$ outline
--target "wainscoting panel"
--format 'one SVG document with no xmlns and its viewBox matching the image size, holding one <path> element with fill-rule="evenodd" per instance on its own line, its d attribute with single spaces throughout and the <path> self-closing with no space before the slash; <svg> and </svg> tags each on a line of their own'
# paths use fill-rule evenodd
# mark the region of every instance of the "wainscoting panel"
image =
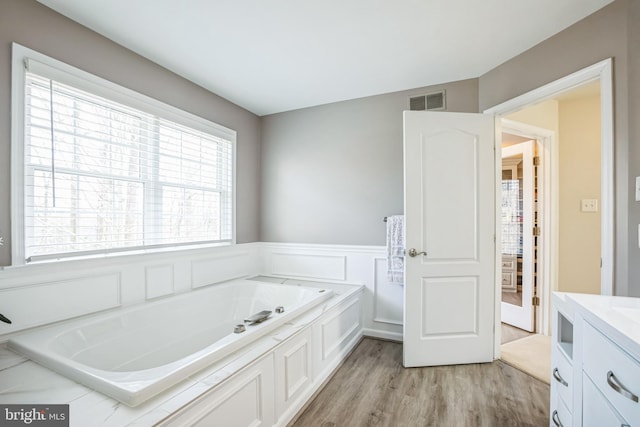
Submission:
<svg viewBox="0 0 640 427">
<path fill-rule="evenodd" d="M 362 301 L 363 326 L 365 335 L 398 341 L 402 341 L 403 309 L 404 287 L 399 284 L 389 283 L 386 277 L 386 248 L 382 246 L 365 246 L 275 243 L 261 243 L 261 274 L 268 276 L 278 276 L 305 279 L 363 284 L 367 288 Z"/>
<path fill-rule="evenodd" d="M 244 276 L 247 274 L 247 266 L 249 262 L 249 252 L 235 252 L 219 256 L 200 259 L 191 261 L 191 286 L 193 289 Z"/>
<path fill-rule="evenodd" d="M 322 280 L 346 280 L 346 257 L 338 255 L 299 254 L 283 253 L 273 253 L 271 256 L 271 272 L 276 275 L 307 278 Z"/>
<path fill-rule="evenodd" d="M 194 288 L 230 279 L 258 274 L 260 246 L 259 242 L 229 246 L 203 247 L 196 248 L 100 257 L 95 258 L 36 263 L 14 267 L 0 267 L 0 313 L 11 319 L 12 324 L 0 323 L 0 343 L 6 342 L 15 333 L 27 328 L 63 320 L 117 307 L 141 304 L 152 299 L 190 291 Z"/>
<path fill-rule="evenodd" d="M 67 319 L 120 306 L 129 306 L 157 298 L 178 294 L 219 282 L 257 274 L 330 282 L 363 284 L 366 288 L 362 298 L 362 323 L 365 335 L 402 341 L 403 297 L 404 288 L 397 284 L 388 283 L 386 279 L 386 251 L 384 246 L 360 246 L 274 243 L 249 243 L 238 245 L 90 259 L 43 263 L 18 267 L 0 268 L 0 312 L 12 320 L 13 324 L 0 323 L 0 343 L 4 342 L 14 333 L 26 328 Z"/>
<path fill-rule="evenodd" d="M 11 325 L 0 324 L 0 335 L 6 330 L 17 330 L 41 325 L 56 321 L 62 318 L 71 318 L 121 306 L 121 279 L 119 273 L 111 273 L 98 276 L 79 277 L 63 281 L 39 283 L 28 286 L 0 289 L 0 302 L 2 313 L 13 321 Z"/>
<path fill-rule="evenodd" d="M 175 292 L 174 287 L 174 268 L 173 264 L 165 264 L 163 265 L 146 266 L 145 271 L 145 291 L 146 299 L 148 300 L 173 294 Z"/>
<path fill-rule="evenodd" d="M 397 283 L 392 283 L 387 280 L 387 258 L 375 258 L 374 263 L 375 269 L 374 292 L 374 313 L 373 321 L 383 323 L 398 325 L 403 326 L 403 305 L 404 285 Z"/>
<path fill-rule="evenodd" d="M 360 322 L 360 308 L 359 301 L 355 301 L 344 307 L 340 307 L 333 316 L 326 320 L 321 325 L 321 334 L 322 356 L 323 361 L 334 357 L 337 352 L 344 346 L 348 339 L 355 331 L 361 327 Z"/>
</svg>

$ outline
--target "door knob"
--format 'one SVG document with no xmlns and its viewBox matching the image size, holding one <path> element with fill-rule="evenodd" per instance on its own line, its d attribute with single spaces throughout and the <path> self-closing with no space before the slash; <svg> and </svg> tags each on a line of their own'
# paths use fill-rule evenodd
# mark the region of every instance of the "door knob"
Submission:
<svg viewBox="0 0 640 427">
<path fill-rule="evenodd" d="M 416 249 L 412 248 L 410 250 L 409 248 L 408 255 L 411 257 L 415 257 L 419 255 L 423 255 L 426 256 L 427 254 L 427 253 L 423 251 L 419 252 Z"/>
</svg>

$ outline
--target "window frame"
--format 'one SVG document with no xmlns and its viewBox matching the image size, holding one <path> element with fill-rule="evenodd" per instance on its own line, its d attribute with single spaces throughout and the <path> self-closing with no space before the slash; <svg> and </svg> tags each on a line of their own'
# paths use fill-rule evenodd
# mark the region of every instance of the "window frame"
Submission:
<svg viewBox="0 0 640 427">
<path fill-rule="evenodd" d="M 26 256 L 25 219 L 25 102 L 26 94 L 25 81 L 27 67 L 36 73 L 87 92 L 94 94 L 139 110 L 231 142 L 232 167 L 231 176 L 231 241 L 215 242 L 197 242 L 130 248 L 116 248 L 98 251 L 90 251 L 47 256 L 41 259 L 63 259 L 83 257 L 91 258 L 98 256 L 146 252 L 166 251 L 174 246 L 181 250 L 206 246 L 227 246 L 236 244 L 236 167 L 237 159 L 236 140 L 237 132 L 221 125 L 89 73 L 13 42 L 12 46 L 11 143 L 11 197 L 12 265 L 20 265 L 31 264 L 38 261 L 27 262 Z"/>
</svg>

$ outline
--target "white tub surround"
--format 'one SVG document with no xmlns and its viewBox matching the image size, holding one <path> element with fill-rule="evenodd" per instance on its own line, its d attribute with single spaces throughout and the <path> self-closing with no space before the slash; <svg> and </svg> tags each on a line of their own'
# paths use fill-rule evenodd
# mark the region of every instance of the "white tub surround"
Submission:
<svg viewBox="0 0 640 427">
<path fill-rule="evenodd" d="M 63 375 L 110 396 L 130 406 L 135 406 L 210 364 L 219 360 L 331 297 L 332 290 L 274 284 L 245 280 L 235 280 L 171 298 L 64 323 L 20 334 L 9 340 L 7 347 Z M 234 327 L 252 315 L 264 310 L 273 312 L 265 322 L 246 326 L 244 333 L 234 333 Z M 275 312 L 276 307 L 284 307 L 284 313 Z"/>
<path fill-rule="evenodd" d="M 224 246 L 191 248 L 131 254 L 121 254 L 94 258 L 35 263 L 23 266 L 9 267 L 0 267 L 0 312 L 13 321 L 11 325 L 0 322 L 0 342 L 5 342 L 15 333 L 22 330 L 99 312 L 138 304 L 157 299 L 189 292 L 208 285 L 259 274 L 258 265 L 259 243 L 249 243 Z"/>
<path fill-rule="evenodd" d="M 225 246 L 170 250 L 137 254 L 107 256 L 89 259 L 37 263 L 18 267 L 0 267 L 0 312 L 13 321 L 11 325 L 0 322 L 0 343 L 8 340 L 15 332 L 94 313 L 130 306 L 188 292 L 216 283 L 260 274 L 316 281 L 330 281 L 362 284 L 367 288 L 363 298 L 363 318 L 365 335 L 402 342 L 404 286 L 388 281 L 386 248 L 382 246 L 369 246 L 279 243 L 248 243 Z M 379 226 L 384 229 L 382 218 Z"/>
<path fill-rule="evenodd" d="M 364 335 L 402 342 L 403 337 L 403 322 L 404 288 L 402 284 L 389 282 L 387 274 L 387 255 L 385 246 L 363 246 L 341 245 L 276 243 L 260 243 L 260 274 L 298 278 L 319 281 L 342 281 L 362 283 L 367 287 L 363 297 Z M 385 224 L 380 217 L 380 226 L 383 231 Z"/>
<path fill-rule="evenodd" d="M 551 386 L 550 426 L 631 426 L 640 425 L 640 319 L 640 298 L 563 293 L 553 293 L 552 381 Z"/>
<path fill-rule="evenodd" d="M 0 348 L 0 403 L 23 403 L 27 401 L 47 403 L 70 403 L 71 426 L 133 426 L 197 424 L 210 425 L 210 420 L 215 419 L 221 425 L 286 425 L 305 403 L 330 375 L 362 337 L 361 301 L 363 286 L 280 279 L 261 279 L 304 288 L 327 289 L 334 291 L 331 298 L 277 327 L 256 340 L 189 376 L 183 375 L 180 382 L 133 408 L 122 404 L 99 392 L 73 382 L 6 349 Z M 190 294 L 201 294 L 205 289 Z"/>
</svg>

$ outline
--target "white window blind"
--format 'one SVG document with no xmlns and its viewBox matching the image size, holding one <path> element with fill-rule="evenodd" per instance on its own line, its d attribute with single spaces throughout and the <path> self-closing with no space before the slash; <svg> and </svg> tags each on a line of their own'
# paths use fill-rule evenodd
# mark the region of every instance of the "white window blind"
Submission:
<svg viewBox="0 0 640 427">
<path fill-rule="evenodd" d="M 119 103 L 28 70 L 25 77 L 24 196 L 24 229 L 25 259 L 31 260 L 165 246 L 219 242 L 231 242 L 233 238 L 233 141 L 207 133 Z"/>
</svg>

